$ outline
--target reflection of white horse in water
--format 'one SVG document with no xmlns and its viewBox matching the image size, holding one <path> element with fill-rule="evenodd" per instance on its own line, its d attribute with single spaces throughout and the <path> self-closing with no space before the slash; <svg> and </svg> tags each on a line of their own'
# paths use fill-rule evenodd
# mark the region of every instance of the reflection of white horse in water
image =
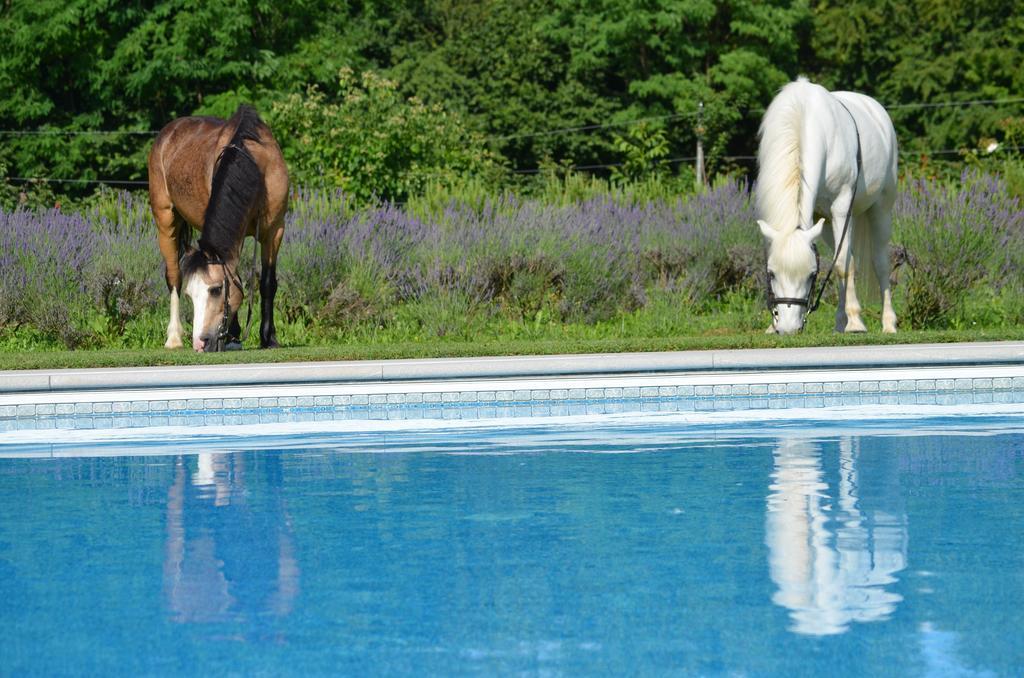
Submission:
<svg viewBox="0 0 1024 678">
<path fill-rule="evenodd" d="M 791 630 L 802 634 L 825 635 L 845 632 L 851 622 L 886 620 L 903 598 L 885 587 L 896 582 L 895 574 L 907 567 L 907 530 L 904 517 L 875 510 L 869 522 L 859 507 L 857 464 L 851 441 L 845 438 L 840 444 L 840 477 L 834 504 L 822 467 L 820 446 L 814 442 L 799 440 L 781 441 L 775 453 L 775 469 L 768 499 L 766 529 L 770 575 L 778 589 L 772 601 L 789 610 L 793 623 Z"/>
<path fill-rule="evenodd" d="M 855 265 L 864 273 L 875 271 L 883 302 L 882 331 L 896 332 L 896 319 L 892 306 L 889 278 L 888 244 L 891 233 L 891 211 L 896 196 L 897 150 L 895 133 L 890 118 L 882 106 L 868 96 L 849 92 L 831 92 L 802 78 L 784 87 L 767 108 L 760 130 L 759 169 L 756 192 L 761 231 L 769 242 L 767 269 L 768 302 L 774 319 L 769 331 L 789 333 L 801 330 L 815 301 L 813 297 L 818 264 L 813 244 L 822 233 L 824 218 L 811 225 L 814 215 L 831 217 L 831 232 L 826 234 L 827 243 L 839 246 L 833 262 L 840 293 L 835 325 L 838 331 L 865 332 L 854 283 Z"/>
</svg>

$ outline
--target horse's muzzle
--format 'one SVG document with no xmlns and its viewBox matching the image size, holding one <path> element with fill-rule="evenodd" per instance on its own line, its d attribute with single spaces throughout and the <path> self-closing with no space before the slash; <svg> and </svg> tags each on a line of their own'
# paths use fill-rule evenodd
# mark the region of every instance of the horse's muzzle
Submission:
<svg viewBox="0 0 1024 678">
<path fill-rule="evenodd" d="M 792 327 L 781 328 L 777 325 L 773 326 L 775 334 L 780 335 L 791 335 L 800 333 L 804 330 L 806 323 L 802 321 L 799 325 Z"/>
<path fill-rule="evenodd" d="M 193 337 L 193 347 L 196 352 L 215 352 L 219 350 L 219 347 L 216 338 L 206 337 Z"/>
</svg>

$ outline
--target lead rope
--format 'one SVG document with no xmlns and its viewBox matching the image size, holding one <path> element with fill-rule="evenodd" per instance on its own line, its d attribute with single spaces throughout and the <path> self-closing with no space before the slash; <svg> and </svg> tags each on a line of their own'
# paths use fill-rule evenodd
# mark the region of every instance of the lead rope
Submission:
<svg viewBox="0 0 1024 678">
<path fill-rule="evenodd" d="M 809 314 L 818 308 L 821 299 L 838 261 L 840 251 L 847 235 L 851 218 L 859 180 L 862 173 L 862 157 L 861 140 L 856 120 L 850 111 L 841 100 L 837 99 L 850 116 L 855 128 L 855 132 L 857 140 L 857 151 L 856 155 L 857 167 L 857 177 L 854 183 L 851 199 L 840 240 L 836 246 L 833 261 L 819 290 L 815 301 L 808 309 L 807 313 Z"/>
<path fill-rule="evenodd" d="M 258 238 L 254 235 L 253 256 L 253 263 L 250 274 L 250 292 L 248 299 L 247 317 L 245 327 L 238 339 L 240 344 L 247 340 L 251 327 L 253 312 L 253 303 L 256 292 L 256 277 L 258 246 Z M 229 328 L 230 322 L 230 306 L 229 301 L 230 289 L 226 288 L 224 294 L 223 315 L 217 338 L 218 346 L 218 351 L 222 351 L 230 332 Z M 226 264 L 222 262 L 222 268 L 226 286 L 234 285 L 238 287 L 245 297 L 245 290 L 240 277 L 236 272 L 233 276 L 229 271 Z M 257 236 L 260 231 L 257 227 Z"/>
</svg>

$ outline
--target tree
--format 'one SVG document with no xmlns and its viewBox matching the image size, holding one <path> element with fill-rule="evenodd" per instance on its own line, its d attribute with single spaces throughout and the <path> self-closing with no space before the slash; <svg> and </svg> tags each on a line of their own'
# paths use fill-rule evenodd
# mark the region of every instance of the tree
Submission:
<svg viewBox="0 0 1024 678">
<path fill-rule="evenodd" d="M 830 87 L 864 91 L 888 105 L 904 149 L 921 150 L 972 148 L 985 136 L 997 137 L 1000 121 L 1021 110 L 1018 105 L 928 106 L 896 107 L 905 104 L 933 104 L 972 100 L 994 100 L 1017 97 L 1024 91 L 1024 71 L 1019 66 L 1024 47 L 1024 15 L 1014 0 L 974 0 L 952 3 L 939 0 L 913 0 L 904 3 L 893 0 L 860 0 L 855 3 L 818 2 L 815 8 L 814 48 L 817 61 L 815 70 L 820 80 Z"/>
<path fill-rule="evenodd" d="M 175 117 L 192 114 L 229 115 L 244 100 L 266 113 L 276 101 L 318 90 L 333 104 L 338 70 L 375 71 L 400 84 L 401 93 L 455 114 L 478 141 L 519 169 L 554 163 L 591 165 L 626 161 L 629 148 L 617 145 L 638 119 L 668 142 L 667 160 L 693 154 L 696 105 L 703 101 L 709 169 L 729 169 L 728 155 L 753 155 L 761 113 L 781 85 L 802 73 L 829 87 L 862 90 L 890 105 L 1018 97 L 1024 89 L 1024 70 L 1018 67 L 1024 44 L 1024 17 L 1014 0 L 909 0 L 817 0 L 809 5 L 800 0 L 355 0 L 10 0 L 0 4 L 0 130 L 47 134 L 0 135 L 0 159 L 13 177 L 142 179 L 145 175 L 145 155 L 153 132 Z M 904 148 L 951 149 L 974 145 L 982 138 L 1003 139 L 998 122 L 1020 113 L 1020 104 L 959 107 L 903 107 L 890 109 Z"/>
<path fill-rule="evenodd" d="M 438 29 L 423 37 L 414 52 L 421 58 L 396 62 L 392 72 L 427 100 L 443 100 L 466 111 L 487 134 L 497 137 L 498 148 L 518 166 L 534 166 L 546 156 L 586 164 L 620 158 L 612 138 L 637 118 L 661 118 L 649 123 L 664 129 L 674 156 L 692 153 L 697 102 L 705 102 L 711 162 L 730 151 L 750 152 L 760 113 L 778 87 L 794 75 L 809 31 L 810 13 L 801 2 L 765 3 L 743 0 L 727 2 L 667 0 L 558 0 L 553 5 L 526 0 L 509 2 L 432 3 Z M 545 135 L 546 131 L 603 124 L 597 131 Z"/>
<path fill-rule="evenodd" d="M 0 157 L 10 163 L 12 175 L 76 178 L 144 178 L 146 149 L 151 135 L 128 132 L 157 130 L 172 119 L 187 114 L 231 111 L 240 100 L 267 102 L 269 93 L 332 79 L 341 65 L 364 60 L 356 57 L 362 47 L 372 43 L 374 12 L 325 0 L 270 2 L 263 0 L 162 0 L 158 2 L 117 2 L 113 0 L 17 0 L 0 7 L 0 38 L 6 46 L 0 56 L 0 128 L 20 130 L 105 130 L 107 134 L 30 134 L 6 137 Z M 356 13 L 366 21 L 349 20 Z"/>
</svg>

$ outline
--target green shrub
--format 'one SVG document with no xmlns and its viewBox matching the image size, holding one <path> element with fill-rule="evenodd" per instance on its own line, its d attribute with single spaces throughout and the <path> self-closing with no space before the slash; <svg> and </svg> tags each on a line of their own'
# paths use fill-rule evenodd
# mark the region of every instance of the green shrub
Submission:
<svg viewBox="0 0 1024 678">
<path fill-rule="evenodd" d="M 303 94 L 293 94 L 275 103 L 268 116 L 284 153 L 294 184 L 310 187 L 333 187 L 342 189 L 358 202 L 365 204 L 378 199 L 404 201 L 411 195 L 422 193 L 428 185 L 454 183 L 463 175 L 496 176 L 500 171 L 481 136 L 469 131 L 458 116 L 435 105 L 427 105 L 414 97 L 408 99 L 399 93 L 397 83 L 366 71 L 359 78 L 349 68 L 340 71 L 337 92 L 330 95 L 313 85 Z"/>
</svg>

